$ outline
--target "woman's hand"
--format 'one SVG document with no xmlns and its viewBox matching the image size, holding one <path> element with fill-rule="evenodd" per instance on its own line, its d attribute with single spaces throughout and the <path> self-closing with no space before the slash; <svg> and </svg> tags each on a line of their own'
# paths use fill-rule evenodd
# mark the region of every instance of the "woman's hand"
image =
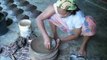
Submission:
<svg viewBox="0 0 107 60">
<path fill-rule="evenodd" d="M 55 48 L 56 50 L 59 46 L 61 42 L 62 41 L 58 38 L 56 41 L 56 48 Z"/>
<path fill-rule="evenodd" d="M 50 46 L 51 42 L 50 44 L 50 38 L 45 38 L 44 41 L 44 46 L 48 49 L 50 50 L 51 48 L 51 44 Z M 57 49 L 59 46 L 61 42 L 61 40 L 59 39 L 54 40 L 56 41 L 56 45 L 55 49 Z"/>
<path fill-rule="evenodd" d="M 51 38 L 47 37 L 44 39 L 44 46 L 48 49 L 50 49 L 50 39 Z"/>
</svg>

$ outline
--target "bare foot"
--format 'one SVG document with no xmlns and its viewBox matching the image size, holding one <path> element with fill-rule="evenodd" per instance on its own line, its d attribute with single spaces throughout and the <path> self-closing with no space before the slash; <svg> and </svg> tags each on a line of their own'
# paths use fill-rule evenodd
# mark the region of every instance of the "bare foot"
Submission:
<svg viewBox="0 0 107 60">
<path fill-rule="evenodd" d="M 86 49 L 84 49 L 80 48 L 79 51 L 79 55 L 84 56 L 86 56 Z"/>
</svg>

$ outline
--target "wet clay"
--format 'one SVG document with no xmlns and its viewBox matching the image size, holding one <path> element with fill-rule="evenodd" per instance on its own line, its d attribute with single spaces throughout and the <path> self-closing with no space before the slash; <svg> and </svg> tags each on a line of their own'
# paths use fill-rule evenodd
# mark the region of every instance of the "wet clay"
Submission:
<svg viewBox="0 0 107 60">
<path fill-rule="evenodd" d="M 39 37 L 35 39 L 31 42 L 31 46 L 32 50 L 36 51 L 34 52 L 43 53 L 50 53 L 51 51 L 52 50 L 48 50 L 46 47 L 45 49 L 43 38 Z"/>
</svg>

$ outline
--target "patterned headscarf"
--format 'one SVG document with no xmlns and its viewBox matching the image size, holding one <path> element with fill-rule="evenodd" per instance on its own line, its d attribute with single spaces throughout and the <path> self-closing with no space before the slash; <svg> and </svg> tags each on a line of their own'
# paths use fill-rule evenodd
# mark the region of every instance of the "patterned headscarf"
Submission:
<svg viewBox="0 0 107 60">
<path fill-rule="evenodd" d="M 74 10 L 78 7 L 75 5 L 75 0 L 58 0 L 55 4 L 56 6 L 62 9 L 69 10 Z"/>
</svg>

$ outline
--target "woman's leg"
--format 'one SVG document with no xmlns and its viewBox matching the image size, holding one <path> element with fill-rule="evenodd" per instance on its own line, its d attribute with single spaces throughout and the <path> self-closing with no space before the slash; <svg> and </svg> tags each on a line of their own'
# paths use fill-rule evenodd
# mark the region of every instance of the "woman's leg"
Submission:
<svg viewBox="0 0 107 60">
<path fill-rule="evenodd" d="M 80 48 L 79 53 L 82 55 L 86 55 L 87 44 L 90 39 L 90 37 L 94 36 L 95 35 L 96 27 L 96 23 L 94 22 L 94 18 L 90 16 L 86 16 L 86 21 L 83 25 L 82 33 L 83 31 L 82 35 L 83 33 L 83 42 Z M 89 32 L 86 32 L 87 28 L 88 27 Z M 87 23 L 88 25 L 88 26 L 84 24 Z"/>
<path fill-rule="evenodd" d="M 79 52 L 80 55 L 85 56 L 86 55 L 86 51 L 88 42 L 89 41 L 91 36 L 83 36 L 83 42 L 80 47 Z"/>
</svg>

